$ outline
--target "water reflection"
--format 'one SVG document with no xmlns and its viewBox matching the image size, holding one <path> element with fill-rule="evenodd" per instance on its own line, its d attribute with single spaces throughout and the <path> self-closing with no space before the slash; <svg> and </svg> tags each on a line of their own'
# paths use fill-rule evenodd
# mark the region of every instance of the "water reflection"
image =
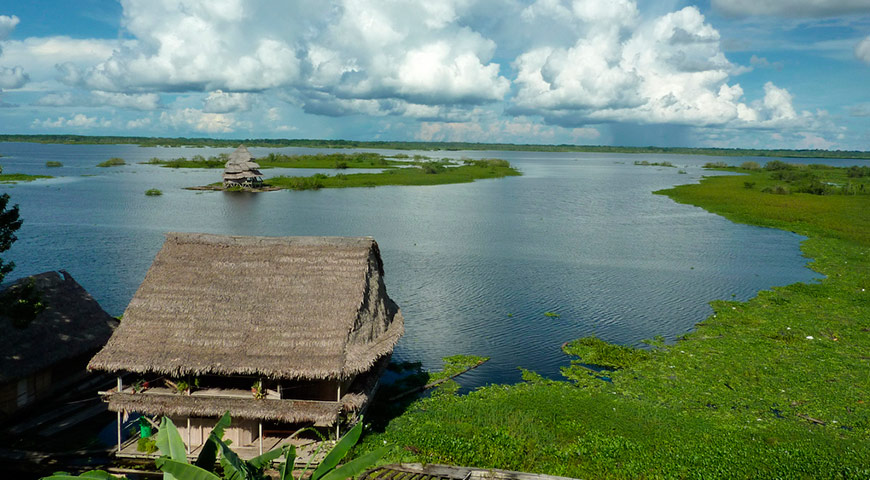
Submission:
<svg viewBox="0 0 870 480">
<path fill-rule="evenodd" d="M 524 176 L 466 184 L 429 187 L 387 187 L 256 194 L 188 191 L 184 187 L 220 181 L 220 170 L 174 170 L 134 163 L 151 157 L 170 158 L 192 154 L 190 149 L 54 145 L 0 144 L 6 170 L 44 174 L 46 160 L 59 159 L 65 166 L 50 172 L 76 181 L 17 185 L 11 192 L 25 222 L 10 256 L 17 263 L 16 276 L 64 267 L 112 314 L 120 314 L 141 282 L 167 231 L 203 232 L 242 235 L 369 235 L 377 238 L 385 261 L 387 289 L 404 311 L 407 333 L 396 348 L 396 357 L 436 368 L 445 355 L 468 353 L 491 356 L 493 360 L 462 380 L 468 386 L 519 380 L 518 365 L 554 377 L 567 360 L 558 349 L 563 342 L 590 334 L 629 345 L 658 334 L 674 339 L 710 313 L 708 301 L 719 298 L 747 299 L 763 288 L 813 279 L 799 251 L 800 237 L 786 232 L 735 224 L 694 207 L 677 204 L 651 191 L 699 179 L 710 157 L 666 156 L 689 173 L 677 174 L 678 169 L 633 166 L 639 156 L 521 152 L 437 152 L 437 157 L 503 157 L 522 169 Z M 124 157 L 130 165 L 113 169 L 95 168 L 95 164 L 112 156 Z M 229 149 L 194 150 L 194 154 L 212 155 Z M 163 196 L 145 197 L 148 188 L 161 188 Z M 266 154 L 266 149 L 251 149 L 256 156 Z M 288 153 L 311 149 L 279 149 Z"/>
</svg>

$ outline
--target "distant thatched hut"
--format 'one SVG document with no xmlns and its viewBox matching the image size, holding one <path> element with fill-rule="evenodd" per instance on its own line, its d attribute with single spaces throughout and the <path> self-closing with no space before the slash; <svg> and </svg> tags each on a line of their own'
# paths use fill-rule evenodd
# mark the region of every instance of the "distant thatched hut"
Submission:
<svg viewBox="0 0 870 480">
<path fill-rule="evenodd" d="M 0 295 L 4 296 L 11 291 L 32 283 L 46 308 L 25 324 L 16 326 L 11 318 L 0 316 L 0 328 L 4 342 L 0 357 L 0 419 L 36 401 L 44 399 L 68 387 L 83 382 L 86 374 L 85 366 L 92 355 L 106 343 L 117 323 L 68 273 L 51 271 L 18 280 Z"/>
<path fill-rule="evenodd" d="M 256 187 L 262 185 L 262 174 L 259 170 L 260 166 L 253 160 L 253 156 L 244 145 L 240 145 L 234 152 L 230 154 L 228 161 L 226 162 L 223 177 L 223 182 L 225 187 L 232 187 L 236 186 L 249 187 Z"/>
<path fill-rule="evenodd" d="M 225 433 L 237 445 L 251 445 L 257 439 L 285 436 L 301 425 L 338 426 L 342 413 L 352 418 L 366 406 L 384 366 L 403 331 L 403 319 L 397 306 L 386 294 L 379 248 L 373 238 L 301 237 L 245 237 L 170 233 L 125 313 L 123 322 L 104 349 L 93 358 L 88 368 L 117 372 L 131 372 L 148 385 L 123 386 L 104 395 L 111 410 L 170 416 L 181 429 L 182 436 L 193 451 L 201 444 L 218 416 L 230 410 L 234 426 Z M 190 392 L 179 393 L 161 379 L 198 386 Z"/>
</svg>

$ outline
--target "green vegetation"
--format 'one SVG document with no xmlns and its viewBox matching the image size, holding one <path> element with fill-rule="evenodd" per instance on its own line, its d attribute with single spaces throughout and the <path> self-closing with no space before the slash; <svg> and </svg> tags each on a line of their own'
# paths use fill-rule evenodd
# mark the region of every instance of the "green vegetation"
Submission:
<svg viewBox="0 0 870 480">
<path fill-rule="evenodd" d="M 309 177 L 291 177 L 281 176 L 268 179 L 266 183 L 271 186 L 287 189 L 300 190 L 328 188 L 372 187 L 390 185 L 434 185 L 470 182 L 481 179 L 520 175 L 508 162 L 498 159 L 468 160 L 461 166 L 450 165 L 443 162 L 424 162 L 405 168 L 391 168 L 379 173 L 338 174 L 333 176 L 319 174 Z"/>
<path fill-rule="evenodd" d="M 62 162 L 56 161 L 47 161 L 45 165 L 47 167 L 54 168 L 61 167 L 63 166 Z"/>
<path fill-rule="evenodd" d="M 837 168 L 825 165 L 815 164 L 808 165 L 800 164 L 792 164 L 773 159 L 760 168 L 755 162 L 747 162 L 739 167 L 730 167 L 724 164 L 708 164 L 710 168 L 747 174 L 752 174 L 751 178 L 741 177 L 745 188 L 753 189 L 757 186 L 762 193 L 768 193 L 780 195 L 789 195 L 793 193 L 806 193 L 816 195 L 870 195 L 870 167 L 863 167 Z"/>
<path fill-rule="evenodd" d="M 3 193 L 0 197 L 0 253 L 6 252 L 17 239 L 15 232 L 21 227 L 22 223 L 19 213 L 19 208 L 18 204 L 8 207 L 10 198 L 9 194 Z M 14 269 L 14 262 L 7 263 L 0 259 L 0 283 L 2 283 L 6 275 Z"/>
<path fill-rule="evenodd" d="M 231 419 L 228 411 L 218 421 L 208 436 L 195 462 L 190 464 L 187 457 L 187 449 L 174 423 L 167 416 L 162 418 L 154 443 L 161 455 L 155 462 L 156 467 L 164 472 L 164 478 L 179 480 L 267 480 L 272 478 L 264 473 L 280 456 L 285 460 L 278 467 L 278 480 L 344 480 L 363 472 L 377 461 L 386 451 L 383 447 L 379 448 L 339 466 L 339 464 L 358 441 L 362 433 L 363 423 L 359 422 L 338 440 L 316 468 L 310 470 L 311 462 L 294 477 L 295 446 L 288 443 L 249 460 L 243 460 L 229 446 L 229 442 L 223 440 L 224 430 L 230 426 Z M 42 480 L 64 480 L 72 478 L 116 479 L 102 471 L 93 471 L 76 477 L 64 472 L 58 472 Z M 219 461 L 221 469 L 214 468 Z M 302 430 L 317 431 L 310 427 Z M 323 447 L 322 442 L 317 451 Z"/>
<path fill-rule="evenodd" d="M 668 161 L 656 162 L 650 162 L 646 160 L 641 161 L 635 161 L 633 165 L 640 166 L 651 166 L 672 167 L 676 167 L 672 163 Z"/>
<path fill-rule="evenodd" d="M 393 167 L 403 165 L 409 165 L 413 163 L 406 161 L 389 160 L 380 154 L 367 152 L 357 153 L 340 153 L 309 155 L 298 155 L 290 156 L 281 154 L 271 153 L 256 160 L 261 166 L 268 167 L 297 168 L 333 168 L 337 169 L 356 168 L 360 169 Z"/>
<path fill-rule="evenodd" d="M 190 159 L 183 157 L 168 160 L 164 160 L 154 157 L 145 162 L 139 162 L 145 164 L 159 165 L 170 168 L 223 168 L 230 157 L 227 153 L 222 153 L 216 156 L 211 156 L 207 158 L 201 155 L 195 155 Z"/>
<path fill-rule="evenodd" d="M 10 174 L 0 174 L 0 184 L 14 184 L 20 182 L 29 182 L 40 179 L 44 179 L 53 178 L 52 176 L 40 175 L 32 175 L 16 173 Z"/>
<path fill-rule="evenodd" d="M 785 150 L 661 147 L 650 146 L 636 147 L 581 145 L 561 144 L 557 145 L 456 142 L 353 141 L 349 140 L 307 139 L 222 139 L 178 137 L 174 138 L 156 137 L 54 135 L 0 135 L 0 142 L 20 142 L 66 144 L 130 144 L 148 147 L 153 146 L 235 147 L 242 143 L 250 147 L 364 148 L 383 149 L 414 150 L 441 150 L 456 151 L 460 150 L 573 152 L 647 154 L 655 153 L 720 156 L 745 156 L 799 158 L 841 158 L 870 159 L 870 152 L 865 151 L 823 150 Z"/>
<path fill-rule="evenodd" d="M 159 196 L 163 194 L 161 190 L 154 188 L 145 191 L 145 195 L 148 196 Z"/>
<path fill-rule="evenodd" d="M 107 167 L 120 166 L 127 165 L 123 158 L 114 157 L 98 164 L 97 163 L 97 167 Z"/>
<path fill-rule="evenodd" d="M 820 282 L 776 287 L 746 302 L 716 300 L 711 303 L 715 313 L 671 346 L 659 338 L 642 350 L 611 345 L 591 337 L 568 343 L 563 350 L 578 358 L 562 371 L 567 381 L 552 380 L 524 371 L 524 382 L 512 386 L 492 385 L 463 396 L 437 395 L 412 403 L 403 414 L 391 420 L 382 433 L 366 438 L 365 446 L 389 442 L 397 446 L 387 457 L 392 461 L 416 461 L 514 469 L 583 478 L 869 478 L 870 471 L 870 319 L 870 195 L 793 193 L 787 196 L 764 193 L 762 187 L 783 182 L 771 177 L 780 170 L 731 169 L 748 175 L 708 177 L 697 183 L 658 192 L 680 202 L 699 206 L 737 222 L 783 229 L 808 236 L 801 249 L 813 260 L 811 267 L 825 276 Z M 828 184 L 848 178 L 848 169 L 804 167 Z M 745 188 L 747 181 L 758 187 Z"/>
</svg>

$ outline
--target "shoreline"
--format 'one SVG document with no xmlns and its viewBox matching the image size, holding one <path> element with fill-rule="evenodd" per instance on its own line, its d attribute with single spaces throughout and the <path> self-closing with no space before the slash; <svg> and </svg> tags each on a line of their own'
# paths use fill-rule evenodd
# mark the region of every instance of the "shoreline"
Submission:
<svg viewBox="0 0 870 480">
<path fill-rule="evenodd" d="M 870 377 L 870 267 L 870 195 L 824 195 L 763 193 L 760 186 L 774 182 L 770 171 L 756 171 L 744 176 L 718 176 L 656 192 L 677 202 L 697 206 L 735 222 L 782 229 L 805 235 L 800 251 L 810 260 L 807 266 L 825 277 L 814 283 L 797 283 L 761 291 L 749 301 L 711 301 L 714 313 L 670 346 L 655 338 L 649 350 L 640 350 L 587 340 L 569 352 L 580 356 L 562 371 L 567 380 L 549 380 L 525 370 L 522 384 L 487 386 L 464 396 L 443 395 L 416 401 L 404 414 L 392 419 L 384 432 L 366 439 L 366 446 L 385 441 L 410 449 L 417 461 L 465 464 L 589 478 L 680 478 L 700 475 L 706 478 L 791 478 L 809 474 L 820 477 L 864 478 L 870 475 Z M 619 367 L 608 373 L 613 383 L 603 382 L 581 364 L 606 364 Z M 449 446 L 463 444 L 462 453 Z M 754 180 L 759 188 L 744 186 Z"/>
</svg>

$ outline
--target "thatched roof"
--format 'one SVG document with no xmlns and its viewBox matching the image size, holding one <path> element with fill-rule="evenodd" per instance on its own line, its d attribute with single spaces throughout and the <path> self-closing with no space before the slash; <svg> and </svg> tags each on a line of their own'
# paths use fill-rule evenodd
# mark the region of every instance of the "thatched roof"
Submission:
<svg viewBox="0 0 870 480">
<path fill-rule="evenodd" d="M 125 313 L 123 321 L 104 349 L 91 360 L 88 368 L 111 371 L 154 372 L 172 375 L 259 375 L 279 379 L 345 379 L 370 369 L 378 359 L 390 353 L 403 332 L 403 319 L 397 306 L 386 294 L 378 244 L 370 237 L 351 238 L 331 237 L 247 237 L 170 233 Z"/>
<path fill-rule="evenodd" d="M 291 423 L 312 422 L 319 426 L 333 425 L 338 419 L 342 406 L 337 402 L 241 398 L 177 395 L 157 395 L 124 393 L 120 394 L 114 393 L 106 397 L 111 411 L 130 411 L 153 415 L 212 417 L 219 417 L 229 410 L 233 418 L 277 421 Z"/>
<path fill-rule="evenodd" d="M 225 163 L 224 180 L 231 179 L 242 179 L 263 176 L 259 170 L 260 166 L 253 160 L 253 156 L 244 145 L 240 145 L 234 152 L 230 154 L 228 161 Z"/>
<path fill-rule="evenodd" d="M 66 271 L 57 272 L 51 271 L 18 280 L 8 288 L 16 288 L 32 280 L 46 308 L 40 313 L 25 328 L 16 328 L 10 318 L 0 317 L 0 329 L 4 343 L 0 356 L 0 384 L 27 376 L 62 361 L 96 350 L 105 345 L 117 323 Z"/>
</svg>

